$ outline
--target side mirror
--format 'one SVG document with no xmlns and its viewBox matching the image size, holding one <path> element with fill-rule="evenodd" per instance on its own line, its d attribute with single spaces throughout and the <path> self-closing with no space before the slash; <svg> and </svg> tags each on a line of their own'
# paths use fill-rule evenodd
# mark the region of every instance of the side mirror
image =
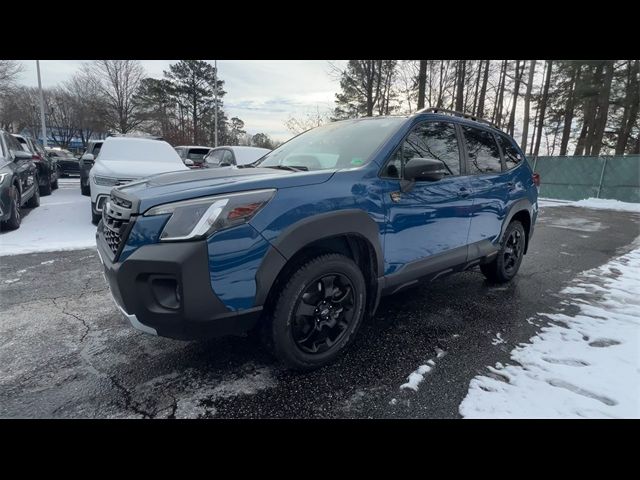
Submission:
<svg viewBox="0 0 640 480">
<path fill-rule="evenodd" d="M 414 157 L 405 164 L 404 171 L 404 179 L 410 181 L 426 180 L 427 181 L 437 181 L 443 178 L 447 172 L 446 168 L 443 162 L 439 160 L 428 158 L 422 158 Z"/>
<path fill-rule="evenodd" d="M 185 165 L 189 167 L 190 167 L 194 166 L 194 162 L 190 159 L 185 159 L 184 162 Z"/>
<path fill-rule="evenodd" d="M 12 152 L 14 156 L 14 161 L 23 160 L 30 160 L 34 157 L 33 156 L 32 154 L 24 151 L 14 150 Z"/>
<path fill-rule="evenodd" d="M 95 159 L 94 155 L 90 153 L 85 153 L 87 154 L 82 155 L 81 160 L 85 160 L 94 161 Z"/>
</svg>

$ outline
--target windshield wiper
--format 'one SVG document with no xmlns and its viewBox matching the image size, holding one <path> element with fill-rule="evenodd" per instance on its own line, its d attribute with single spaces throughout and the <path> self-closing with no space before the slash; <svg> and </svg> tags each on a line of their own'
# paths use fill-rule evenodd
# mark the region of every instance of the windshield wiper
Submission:
<svg viewBox="0 0 640 480">
<path fill-rule="evenodd" d="M 267 166 L 263 168 L 272 168 L 286 170 L 297 172 L 300 171 L 308 171 L 308 167 L 304 166 L 297 166 L 279 165 L 276 165 L 272 166 Z"/>
</svg>

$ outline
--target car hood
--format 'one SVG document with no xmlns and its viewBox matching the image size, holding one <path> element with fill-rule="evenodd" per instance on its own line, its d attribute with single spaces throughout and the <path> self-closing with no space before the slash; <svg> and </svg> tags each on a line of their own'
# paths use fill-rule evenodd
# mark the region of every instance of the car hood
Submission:
<svg viewBox="0 0 640 480">
<path fill-rule="evenodd" d="M 96 161 L 91 170 L 91 175 L 102 175 L 115 178 L 132 179 L 137 179 L 168 172 L 190 170 L 183 163 L 139 161 L 120 161 L 112 160 L 107 162 Z"/>
<path fill-rule="evenodd" d="M 238 169 L 215 168 L 166 173 L 115 188 L 139 205 L 138 211 L 143 212 L 152 207 L 160 204 L 205 196 L 264 188 L 274 188 L 278 189 L 303 186 L 327 182 L 335 172 L 326 170 L 313 172 L 297 172 L 267 168 L 246 168 Z"/>
</svg>

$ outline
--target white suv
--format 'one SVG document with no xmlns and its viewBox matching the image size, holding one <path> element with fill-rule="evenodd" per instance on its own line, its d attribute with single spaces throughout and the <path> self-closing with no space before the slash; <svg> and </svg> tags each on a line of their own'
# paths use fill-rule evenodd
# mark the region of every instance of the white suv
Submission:
<svg viewBox="0 0 640 480">
<path fill-rule="evenodd" d="M 101 217 L 103 207 L 113 187 L 156 174 L 181 170 L 190 170 L 185 165 L 176 151 L 166 141 L 141 137 L 114 136 L 106 139 L 103 144 L 89 175 L 90 183 L 92 223 L 97 224 Z"/>
</svg>

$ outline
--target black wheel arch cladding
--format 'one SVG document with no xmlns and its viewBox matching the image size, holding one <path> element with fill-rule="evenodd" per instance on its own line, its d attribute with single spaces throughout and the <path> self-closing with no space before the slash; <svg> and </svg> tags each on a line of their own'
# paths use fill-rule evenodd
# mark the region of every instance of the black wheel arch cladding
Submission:
<svg viewBox="0 0 640 480">
<path fill-rule="evenodd" d="M 348 209 L 316 215 L 301 220 L 291 225 L 280 234 L 269 249 L 256 274 L 257 283 L 255 305 L 263 305 L 267 300 L 274 283 L 287 264 L 295 255 L 314 243 L 334 237 L 359 237 L 368 243 L 375 257 L 373 260 L 376 276 L 380 276 L 384 270 L 382 249 L 380 243 L 378 226 L 375 222 L 365 211 L 356 209 Z"/>
</svg>

